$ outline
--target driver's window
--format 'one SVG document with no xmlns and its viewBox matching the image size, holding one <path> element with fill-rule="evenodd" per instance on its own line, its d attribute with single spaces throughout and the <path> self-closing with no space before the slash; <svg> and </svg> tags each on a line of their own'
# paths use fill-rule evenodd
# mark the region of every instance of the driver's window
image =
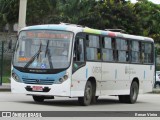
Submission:
<svg viewBox="0 0 160 120">
<path fill-rule="evenodd" d="M 84 40 L 81 38 L 77 38 L 75 43 L 74 50 L 74 61 L 79 62 L 84 62 L 84 42 L 83 44 Z"/>
<path fill-rule="evenodd" d="M 73 60 L 74 58 L 73 67 L 73 72 L 74 72 L 84 65 L 84 39 L 80 38 L 76 38 L 75 44 L 74 47 L 74 53 Z"/>
</svg>

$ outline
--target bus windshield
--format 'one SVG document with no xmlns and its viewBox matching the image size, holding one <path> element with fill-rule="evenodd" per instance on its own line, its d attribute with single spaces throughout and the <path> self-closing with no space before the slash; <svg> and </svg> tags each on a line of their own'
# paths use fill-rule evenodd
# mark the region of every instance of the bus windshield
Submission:
<svg viewBox="0 0 160 120">
<path fill-rule="evenodd" d="M 20 33 L 15 51 L 13 62 L 13 65 L 17 67 L 25 68 L 30 69 L 30 68 L 39 69 L 61 69 L 69 67 L 70 61 L 72 40 L 73 36 L 73 33 L 71 32 L 61 31 L 41 30 L 33 30 L 31 31 L 24 31 L 20 32 Z"/>
</svg>

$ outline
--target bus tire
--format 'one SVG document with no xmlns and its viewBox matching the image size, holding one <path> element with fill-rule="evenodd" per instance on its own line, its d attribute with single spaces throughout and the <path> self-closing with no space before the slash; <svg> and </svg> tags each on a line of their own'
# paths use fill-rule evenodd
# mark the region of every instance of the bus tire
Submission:
<svg viewBox="0 0 160 120">
<path fill-rule="evenodd" d="M 139 87 L 137 82 L 135 81 L 133 81 L 130 88 L 130 94 L 128 95 L 119 95 L 119 101 L 123 103 L 129 103 L 134 104 L 137 100 L 139 92 Z"/>
<path fill-rule="evenodd" d="M 42 96 L 32 96 L 34 101 L 37 102 L 44 102 L 44 99 L 46 99 Z"/>
<path fill-rule="evenodd" d="M 121 103 L 125 103 L 125 95 L 119 95 L 118 98 L 119 96 L 119 100 Z"/>
<path fill-rule="evenodd" d="M 81 105 L 86 106 L 90 105 L 92 98 L 93 91 L 91 82 L 89 81 L 87 81 L 84 92 L 84 97 L 79 97 L 78 100 L 80 104 Z"/>
<path fill-rule="evenodd" d="M 91 104 L 95 104 L 97 101 L 99 96 L 96 96 L 96 84 L 95 86 L 92 82 L 92 95 Z"/>
<path fill-rule="evenodd" d="M 94 96 L 92 99 L 91 103 L 95 104 L 96 102 L 97 104 L 98 98 L 100 96 Z"/>
<path fill-rule="evenodd" d="M 160 89 L 160 82 L 156 82 L 155 84 L 155 88 L 158 89 Z"/>
</svg>

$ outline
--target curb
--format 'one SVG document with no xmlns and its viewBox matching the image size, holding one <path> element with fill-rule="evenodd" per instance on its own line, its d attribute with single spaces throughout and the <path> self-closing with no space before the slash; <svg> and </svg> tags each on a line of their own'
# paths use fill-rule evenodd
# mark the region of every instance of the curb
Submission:
<svg viewBox="0 0 160 120">
<path fill-rule="evenodd" d="M 0 93 L 2 91 L 3 92 L 7 92 L 11 91 L 11 88 L 10 83 L 2 83 L 2 85 L 0 87 Z"/>
<path fill-rule="evenodd" d="M 0 92 L 11 92 L 11 89 L 4 89 L 0 88 Z"/>
<path fill-rule="evenodd" d="M 160 93 L 160 89 L 155 89 L 155 87 L 151 93 L 158 94 Z"/>
</svg>

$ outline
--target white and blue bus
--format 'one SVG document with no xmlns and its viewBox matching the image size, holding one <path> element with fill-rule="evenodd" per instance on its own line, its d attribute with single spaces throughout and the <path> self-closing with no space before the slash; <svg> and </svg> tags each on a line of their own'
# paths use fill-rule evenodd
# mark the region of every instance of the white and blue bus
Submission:
<svg viewBox="0 0 160 120">
<path fill-rule="evenodd" d="M 118 96 L 120 102 L 127 103 L 135 103 L 139 93 L 143 93 L 152 91 L 154 80 L 154 42 L 151 38 L 126 34 L 120 32 L 116 32 L 105 30 L 99 30 L 81 26 L 62 23 L 64 24 L 43 25 L 31 26 L 23 28 L 19 33 L 18 40 L 16 45 L 12 63 L 11 86 L 12 93 L 21 93 L 31 95 L 35 102 L 42 102 L 46 99 L 54 98 L 54 96 L 73 97 L 77 97 L 80 104 L 83 105 L 88 105 L 95 102 L 99 96 L 111 95 Z"/>
</svg>

